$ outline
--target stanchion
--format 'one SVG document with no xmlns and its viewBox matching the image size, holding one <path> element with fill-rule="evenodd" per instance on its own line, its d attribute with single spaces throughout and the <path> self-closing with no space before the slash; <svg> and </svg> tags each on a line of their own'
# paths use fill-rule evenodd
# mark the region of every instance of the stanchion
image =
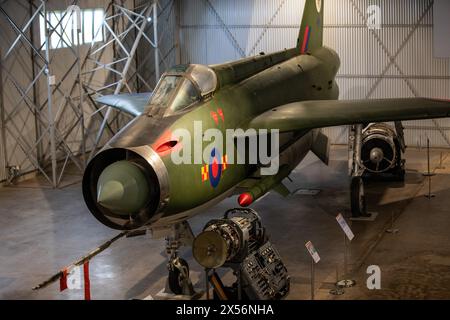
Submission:
<svg viewBox="0 0 450 320">
<path fill-rule="evenodd" d="M 391 224 L 390 228 L 385 231 L 388 233 L 395 234 L 399 232 L 399 229 L 398 228 L 394 228 L 394 213 L 391 209 Z"/>
<path fill-rule="evenodd" d="M 348 252 L 349 242 L 346 234 L 344 234 L 344 276 L 345 278 L 348 274 Z M 345 280 L 341 280 L 336 283 L 336 286 L 343 288 L 349 288 L 355 286 L 356 282 L 355 280 L 347 279 L 343 279 Z"/>
<path fill-rule="evenodd" d="M 431 177 L 435 175 L 434 173 L 431 173 L 430 164 L 430 142 L 428 137 L 427 140 L 427 163 L 428 169 L 427 173 L 423 174 L 423 176 L 428 177 L 428 194 L 424 196 L 426 197 L 430 200 L 435 197 L 435 195 L 431 193 Z"/>
<path fill-rule="evenodd" d="M 305 247 L 306 247 L 310 255 L 311 261 L 311 276 L 310 278 L 311 300 L 314 300 L 315 295 L 314 297 L 315 283 L 314 285 L 315 279 L 315 267 L 314 265 L 320 261 L 320 257 L 317 251 L 311 241 L 309 241 L 305 243 Z"/>
<path fill-rule="evenodd" d="M 315 278 L 315 271 L 314 267 L 315 263 L 314 259 L 311 256 L 311 300 L 314 300 L 314 296 L 315 284 L 314 286 Z"/>
<path fill-rule="evenodd" d="M 332 289 L 331 289 L 329 293 L 332 295 L 338 296 L 339 295 L 343 295 L 345 292 L 343 288 L 338 286 L 339 278 L 339 273 L 338 271 L 339 267 L 340 266 L 336 265 L 336 278 L 335 287 Z"/>
<path fill-rule="evenodd" d="M 336 216 L 336 220 L 344 233 L 344 277 L 348 277 L 348 261 L 349 241 L 351 241 L 354 237 L 354 235 L 350 227 L 345 219 L 341 213 Z M 348 279 L 337 281 L 336 286 L 343 288 L 348 288 L 353 287 L 356 283 L 356 281 Z"/>
<path fill-rule="evenodd" d="M 348 244 L 347 237 L 344 233 L 344 274 L 346 275 L 348 274 L 348 270 L 347 266 L 348 262 Z"/>
</svg>

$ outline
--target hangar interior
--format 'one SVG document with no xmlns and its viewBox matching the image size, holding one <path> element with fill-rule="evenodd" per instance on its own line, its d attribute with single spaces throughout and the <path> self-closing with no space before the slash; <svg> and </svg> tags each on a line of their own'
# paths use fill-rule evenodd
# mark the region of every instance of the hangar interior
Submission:
<svg viewBox="0 0 450 320">
<path fill-rule="evenodd" d="M 96 98 L 108 94 L 152 92 L 161 75 L 172 66 L 180 64 L 215 64 L 295 47 L 305 2 L 301 0 L 65 0 L 2 0 L 0 4 L 0 80 L 0 180 L 3 185 L 0 189 L 0 299 L 83 299 L 83 290 L 60 291 L 56 283 L 35 292 L 32 287 L 118 233 L 97 222 L 85 206 L 81 189 L 82 174 L 87 163 L 132 117 L 97 103 Z M 338 213 L 351 217 L 348 166 L 348 126 L 323 129 L 332 142 L 329 166 L 325 166 L 311 153 L 290 175 L 289 189 L 293 192 L 286 198 L 272 192 L 252 206 L 260 215 L 290 274 L 291 288 L 287 299 L 310 299 L 311 259 L 303 244 L 312 240 L 322 259 L 315 267 L 315 299 L 407 299 L 450 298 L 450 253 L 448 205 L 450 180 L 450 118 L 404 122 L 406 173 L 404 182 L 370 181 L 366 186 L 367 207 L 377 218 L 349 221 L 356 238 L 346 245 L 335 218 Z M 341 66 L 336 78 L 340 88 L 340 99 L 361 99 L 427 97 L 448 100 L 450 96 L 450 52 L 440 54 L 436 26 L 438 0 L 324 0 L 324 44 L 337 52 L 341 59 Z M 165 242 L 144 236 L 122 239 L 90 261 L 91 290 L 93 299 L 128 299 L 154 296 L 164 287 L 166 272 Z M 206 222 L 237 206 L 236 197 L 230 197 L 191 220 L 193 232 L 199 234 Z M 189 263 L 194 287 L 205 288 L 203 268 L 195 263 L 190 250 L 184 249 L 180 253 Z M 369 290 L 366 285 L 367 266 L 378 265 L 382 273 L 380 290 Z M 357 283 L 342 295 L 331 295 L 334 284 L 343 274 Z M 381 28 L 368 28 L 369 7 L 379 8 Z M 429 193 L 436 195 L 431 199 L 424 197 Z M 422 174 L 435 173 L 431 178 Z"/>
</svg>

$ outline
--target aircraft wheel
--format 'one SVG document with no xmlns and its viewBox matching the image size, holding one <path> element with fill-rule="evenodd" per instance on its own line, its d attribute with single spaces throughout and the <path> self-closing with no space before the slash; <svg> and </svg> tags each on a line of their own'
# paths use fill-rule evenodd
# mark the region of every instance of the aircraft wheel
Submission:
<svg viewBox="0 0 450 320">
<path fill-rule="evenodd" d="M 367 214 L 365 197 L 364 192 L 364 183 L 362 178 L 360 177 L 353 177 L 352 176 L 350 189 L 351 193 L 351 206 L 352 216 L 355 217 L 366 216 Z"/>
<path fill-rule="evenodd" d="M 171 264 L 169 268 L 169 273 L 168 280 L 169 288 L 174 294 L 179 295 L 183 293 L 183 285 L 185 281 L 189 278 L 189 268 L 188 264 L 184 259 L 180 258 L 176 258 Z"/>
</svg>

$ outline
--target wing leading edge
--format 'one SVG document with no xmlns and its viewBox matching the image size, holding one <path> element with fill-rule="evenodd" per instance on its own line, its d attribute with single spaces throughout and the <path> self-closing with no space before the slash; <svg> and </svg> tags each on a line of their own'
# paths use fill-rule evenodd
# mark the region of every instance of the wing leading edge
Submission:
<svg viewBox="0 0 450 320">
<path fill-rule="evenodd" d="M 250 121 L 248 127 L 256 129 L 278 129 L 282 132 L 294 131 L 326 127 L 364 123 L 428 119 L 450 117 L 450 101 L 424 98 L 401 98 L 399 99 L 355 100 L 328 100 L 306 101 L 292 103 L 275 108 L 262 114 Z"/>
<path fill-rule="evenodd" d="M 143 112 L 149 101 L 152 95 L 151 91 L 146 93 L 125 94 L 113 95 L 107 95 L 97 98 L 96 101 L 101 104 L 104 104 L 134 116 L 139 116 Z"/>
</svg>

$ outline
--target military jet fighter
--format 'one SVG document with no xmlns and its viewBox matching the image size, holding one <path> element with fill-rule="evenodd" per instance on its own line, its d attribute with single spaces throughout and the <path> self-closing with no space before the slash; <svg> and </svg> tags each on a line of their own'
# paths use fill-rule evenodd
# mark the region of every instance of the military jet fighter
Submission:
<svg viewBox="0 0 450 320">
<path fill-rule="evenodd" d="M 239 206 L 248 206 L 272 190 L 282 193 L 288 192 L 282 182 L 311 150 L 324 162 L 328 163 L 329 141 L 320 129 L 326 127 L 446 117 L 450 116 L 450 101 L 422 98 L 338 101 L 339 91 L 335 78 L 340 66 L 338 53 L 323 45 L 323 0 L 307 0 L 296 47 L 269 54 L 264 54 L 218 65 L 179 65 L 170 69 L 162 76 L 153 93 L 103 96 L 97 102 L 130 114 L 136 117 L 111 139 L 89 163 L 85 171 L 83 181 L 83 195 L 88 208 L 99 221 L 109 227 L 122 230 L 149 228 L 155 237 L 168 236 L 169 276 L 181 278 L 187 264 L 178 258 L 176 252 L 180 243 L 190 244 L 191 232 L 185 221 L 237 192 Z M 226 156 L 232 151 L 237 152 L 237 141 L 234 150 L 213 148 L 208 162 L 175 165 L 170 154 L 191 147 L 189 142 L 173 138 L 173 133 L 178 129 L 183 128 L 194 135 L 195 123 L 201 121 L 203 132 L 212 127 L 224 133 L 228 129 L 280 130 L 279 168 L 275 175 L 261 175 L 264 164 L 244 163 L 231 163 Z M 180 291 L 172 281 L 171 290 Z M 379 154 L 374 154 L 374 161 L 380 161 Z M 203 147 L 210 143 L 204 140 Z"/>
</svg>

